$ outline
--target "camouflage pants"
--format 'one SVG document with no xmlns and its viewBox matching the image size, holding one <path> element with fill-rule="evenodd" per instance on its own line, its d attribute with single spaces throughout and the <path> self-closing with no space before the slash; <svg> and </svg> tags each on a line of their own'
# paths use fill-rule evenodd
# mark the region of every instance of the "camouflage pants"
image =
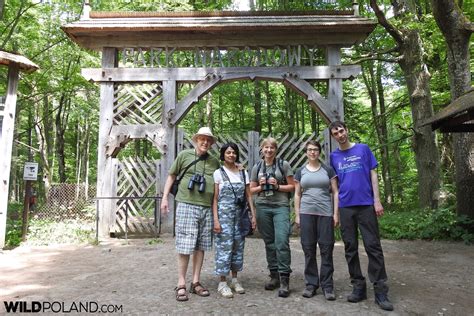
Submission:
<svg viewBox="0 0 474 316">
<path fill-rule="evenodd" d="M 245 240 L 241 235 L 239 227 L 240 208 L 234 204 L 235 197 L 229 186 L 225 183 L 219 194 L 218 205 L 218 216 L 220 225 L 222 230 L 220 234 L 215 234 L 215 271 L 216 275 L 227 276 L 230 271 L 242 271 L 243 267 L 243 259 Z M 243 185 L 239 184 L 233 183 L 234 192 L 240 196 L 243 194 Z"/>
</svg>

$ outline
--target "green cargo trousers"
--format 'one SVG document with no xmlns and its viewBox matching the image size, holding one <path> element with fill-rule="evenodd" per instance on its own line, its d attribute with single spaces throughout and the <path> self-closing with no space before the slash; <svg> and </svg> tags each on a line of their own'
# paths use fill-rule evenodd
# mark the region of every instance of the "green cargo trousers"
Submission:
<svg viewBox="0 0 474 316">
<path fill-rule="evenodd" d="M 291 255 L 289 241 L 289 237 L 291 232 L 290 217 L 290 210 L 288 206 L 277 206 L 262 204 L 257 204 L 257 223 L 258 229 L 263 238 L 265 244 L 268 269 L 273 272 L 286 273 L 291 273 Z"/>
</svg>

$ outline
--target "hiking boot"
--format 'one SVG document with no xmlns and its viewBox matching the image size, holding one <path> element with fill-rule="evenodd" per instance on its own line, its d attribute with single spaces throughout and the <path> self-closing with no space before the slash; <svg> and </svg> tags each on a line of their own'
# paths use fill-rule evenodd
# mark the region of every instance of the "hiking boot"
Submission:
<svg viewBox="0 0 474 316">
<path fill-rule="evenodd" d="M 324 296 L 326 300 L 331 301 L 337 300 L 336 299 L 336 297 L 332 288 L 326 288 L 328 289 L 323 289 Z"/>
<path fill-rule="evenodd" d="M 347 297 L 347 301 L 349 302 L 356 303 L 361 301 L 367 299 L 367 291 L 366 284 L 365 280 L 356 280 L 352 282 L 353 284 L 353 290 L 351 294 Z"/>
<path fill-rule="evenodd" d="M 289 277 L 290 277 L 288 273 L 281 273 L 280 276 L 280 287 L 278 292 L 278 296 L 281 297 L 288 297 L 289 295 Z"/>
<path fill-rule="evenodd" d="M 230 288 L 234 290 L 236 293 L 240 294 L 244 294 L 245 292 L 245 290 L 239 282 L 237 278 L 232 278 L 231 285 L 230 283 Z"/>
<path fill-rule="evenodd" d="M 280 281 L 278 272 L 276 272 L 270 271 L 270 281 L 266 282 L 265 285 L 265 290 L 274 290 L 280 286 Z"/>
<path fill-rule="evenodd" d="M 388 293 L 388 286 L 384 283 L 386 282 L 377 282 L 375 283 L 374 284 L 374 289 L 375 303 L 380 306 L 381 309 L 388 311 L 392 311 L 394 308 L 393 309 L 393 305 L 389 300 L 387 295 Z"/>
<path fill-rule="evenodd" d="M 317 288 L 314 285 L 308 284 L 305 288 L 302 294 L 302 296 L 306 298 L 310 298 L 316 295 Z"/>
<path fill-rule="evenodd" d="M 375 303 L 382 309 L 388 311 L 393 311 L 393 305 L 389 300 L 386 294 L 384 293 L 375 293 Z"/>
<path fill-rule="evenodd" d="M 227 283 L 228 282 L 219 282 L 218 287 L 218 291 L 223 297 L 228 298 L 232 298 L 233 296 L 232 290 L 230 288 Z"/>
</svg>

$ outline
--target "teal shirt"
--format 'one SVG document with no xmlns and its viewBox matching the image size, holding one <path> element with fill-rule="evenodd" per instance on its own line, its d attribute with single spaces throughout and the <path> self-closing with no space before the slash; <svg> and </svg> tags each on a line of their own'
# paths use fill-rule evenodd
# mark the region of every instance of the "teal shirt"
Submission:
<svg viewBox="0 0 474 316">
<path fill-rule="evenodd" d="M 205 160 L 200 161 L 188 169 L 180 182 L 178 193 L 175 197 L 176 201 L 200 206 L 211 207 L 214 193 L 214 183 L 213 174 L 216 169 L 219 169 L 220 165 L 219 161 L 213 156 L 209 155 L 209 157 Z M 198 158 L 195 152 L 195 149 L 187 149 L 180 152 L 169 170 L 169 174 L 177 176 L 184 170 L 184 168 L 190 164 Z M 197 182 L 194 186 L 194 190 L 188 190 L 188 184 L 191 178 L 196 173 L 201 175 L 204 174 L 206 184 L 205 191 L 201 193 L 198 191 L 199 185 Z"/>
</svg>

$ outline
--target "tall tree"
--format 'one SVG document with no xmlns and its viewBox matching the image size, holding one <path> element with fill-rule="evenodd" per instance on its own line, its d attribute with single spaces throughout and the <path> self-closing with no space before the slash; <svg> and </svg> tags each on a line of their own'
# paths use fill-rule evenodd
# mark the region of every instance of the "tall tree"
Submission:
<svg viewBox="0 0 474 316">
<path fill-rule="evenodd" d="M 459 97 L 471 88 L 470 55 L 469 48 L 471 35 L 474 30 L 474 25 L 463 13 L 456 0 L 431 0 L 434 16 L 437 24 L 442 32 L 448 46 L 447 53 L 448 69 L 450 81 L 451 98 L 453 100 Z M 474 219 L 474 133 L 455 133 L 453 136 L 453 144 L 456 174 L 456 184 L 457 210 L 458 214 L 465 214 Z M 458 1 L 461 5 L 463 1 Z"/>
<path fill-rule="evenodd" d="M 393 51 L 399 52 L 398 63 L 403 71 L 409 95 L 412 113 L 414 132 L 413 145 L 418 173 L 418 190 L 420 206 L 434 208 L 438 207 L 440 183 L 440 161 L 434 133 L 429 126 L 418 127 L 419 123 L 433 115 L 432 98 L 429 83 L 430 75 L 424 58 L 424 52 L 419 29 L 410 27 L 409 23 L 418 22 L 418 17 L 411 13 L 413 0 L 392 0 L 393 10 L 396 18 L 402 25 L 398 28 L 387 20 L 386 16 L 375 0 L 370 0 L 370 5 L 380 23 L 397 43 Z"/>
</svg>

